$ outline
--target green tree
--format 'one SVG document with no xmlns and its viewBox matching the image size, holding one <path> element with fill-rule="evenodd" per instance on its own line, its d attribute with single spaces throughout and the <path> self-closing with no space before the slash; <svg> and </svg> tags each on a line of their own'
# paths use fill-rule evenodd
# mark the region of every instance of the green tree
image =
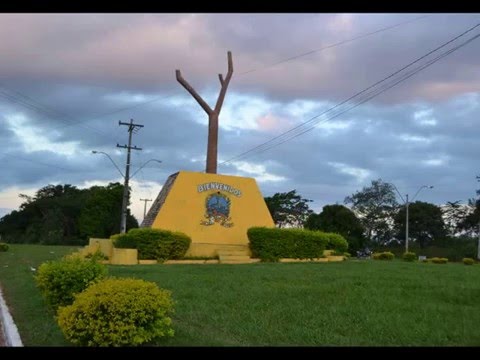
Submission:
<svg viewBox="0 0 480 360">
<path fill-rule="evenodd" d="M 478 236 L 480 217 L 480 199 L 469 199 L 468 202 L 466 214 L 464 218 L 460 222 L 458 227 L 464 234 L 470 237 L 474 237 Z"/>
<path fill-rule="evenodd" d="M 308 202 L 312 202 L 312 200 L 305 199 L 300 195 L 296 193 L 296 189 L 285 193 L 276 193 L 271 197 L 265 197 L 265 202 L 276 225 L 279 228 L 287 226 L 296 227 L 302 227 L 310 214 L 314 211 L 309 209 Z"/>
<path fill-rule="evenodd" d="M 442 210 L 446 228 L 448 235 L 453 236 L 457 236 L 463 231 L 462 227 L 466 220 L 473 211 L 471 207 L 460 204 L 460 201 L 455 201 L 453 202 L 449 202 L 444 206 Z"/>
<path fill-rule="evenodd" d="M 89 237 L 97 236 L 106 237 L 119 232 L 121 204 L 123 191 L 123 184 L 110 184 L 106 187 L 93 187 L 89 189 L 79 189 L 71 185 L 48 185 L 38 190 L 34 196 L 20 195 L 24 201 L 17 211 L 13 211 L 0 219 L 0 234 L 5 241 L 15 243 L 68 244 L 84 244 Z M 139 227 L 134 217 L 129 214 L 127 221 L 127 228 Z"/>
<path fill-rule="evenodd" d="M 320 230 L 326 232 L 333 232 L 342 235 L 347 241 L 349 245 L 349 252 L 354 253 L 362 248 L 363 248 L 365 240 L 364 234 L 365 228 L 356 216 L 353 211 L 342 205 L 334 204 L 336 205 L 328 205 L 324 206 L 321 213 L 317 214 L 314 213 L 310 215 L 304 225 L 306 229 L 315 230 Z"/>
<path fill-rule="evenodd" d="M 92 237 L 107 238 L 113 234 L 120 234 L 120 220 L 122 203 L 123 189 L 123 185 L 116 183 L 111 183 L 104 187 L 95 186 L 90 189 L 90 195 L 87 200 L 79 219 L 79 229 L 81 237 Z M 138 227 L 138 222 L 128 211 L 127 216 L 127 230 Z"/>
<path fill-rule="evenodd" d="M 393 236 L 393 229 L 391 225 L 392 219 L 398 206 L 394 191 L 394 186 L 379 179 L 372 181 L 370 187 L 363 187 L 362 191 L 358 191 L 350 196 L 345 197 L 345 204 L 351 204 L 353 210 L 359 217 L 365 228 L 366 236 L 368 240 L 381 244 L 385 244 L 391 241 Z"/>
<path fill-rule="evenodd" d="M 409 204 L 409 241 L 417 242 L 421 248 L 425 248 L 426 246 L 436 242 L 440 242 L 447 236 L 447 232 L 440 207 L 433 204 L 419 201 Z M 399 240 L 404 243 L 406 227 L 406 216 L 405 207 L 402 207 L 394 218 L 395 224 L 396 235 Z"/>
</svg>

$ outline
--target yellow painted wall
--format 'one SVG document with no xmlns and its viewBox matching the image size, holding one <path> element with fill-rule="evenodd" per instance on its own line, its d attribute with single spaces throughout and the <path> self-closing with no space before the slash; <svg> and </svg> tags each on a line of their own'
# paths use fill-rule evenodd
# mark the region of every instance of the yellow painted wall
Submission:
<svg viewBox="0 0 480 360">
<path fill-rule="evenodd" d="M 110 258 L 112 257 L 113 249 L 113 244 L 111 239 L 94 238 L 90 238 L 89 241 L 89 246 L 91 246 L 93 250 L 94 248 L 94 253 L 96 249 L 93 247 L 97 246 L 104 255 L 109 257 Z"/>
<path fill-rule="evenodd" d="M 273 221 L 255 179 L 243 177 L 180 171 L 159 213 L 152 224 L 152 228 L 157 228 L 183 232 L 191 237 L 194 251 L 195 255 L 202 256 L 202 247 L 207 253 L 203 256 L 210 256 L 213 248 L 207 244 L 239 244 L 248 245 L 247 231 L 249 227 L 258 226 L 274 227 Z M 205 203 L 207 196 L 218 191 L 230 198 L 230 216 L 233 226 L 229 227 L 222 226 L 218 223 L 208 226 L 200 223 L 207 220 L 204 216 L 206 209 Z M 240 197 L 225 190 L 214 190 L 198 191 L 198 186 L 213 182 L 225 184 L 241 191 Z"/>
<path fill-rule="evenodd" d="M 134 265 L 138 264 L 138 253 L 137 249 L 128 249 L 113 248 L 112 257 L 110 263 L 113 265 Z"/>
</svg>

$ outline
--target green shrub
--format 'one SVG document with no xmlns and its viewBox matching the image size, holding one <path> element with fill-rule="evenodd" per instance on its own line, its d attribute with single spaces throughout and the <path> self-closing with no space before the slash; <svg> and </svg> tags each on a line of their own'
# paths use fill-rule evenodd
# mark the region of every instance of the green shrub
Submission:
<svg viewBox="0 0 480 360">
<path fill-rule="evenodd" d="M 8 251 L 9 247 L 10 246 L 6 243 L 1 242 L 0 245 L 0 252 L 4 252 Z"/>
<path fill-rule="evenodd" d="M 77 295 L 73 304 L 68 306 L 59 308 L 58 315 L 58 323 L 66 338 L 74 344 L 84 346 L 132 346 L 151 342 L 162 337 L 173 336 L 174 332 L 172 328 L 170 315 L 173 311 L 173 303 L 170 292 L 159 288 L 155 283 L 137 279 L 120 278 L 116 279 L 111 278 L 104 280 L 89 287 L 83 292 Z"/>
<path fill-rule="evenodd" d="M 85 256 L 86 259 L 91 259 L 95 261 L 108 260 L 109 258 L 108 256 L 104 255 L 102 251 L 99 249 L 97 249 L 94 253 L 90 253 Z"/>
<path fill-rule="evenodd" d="M 351 254 L 348 252 L 344 252 L 343 255 L 347 258 L 351 258 Z"/>
<path fill-rule="evenodd" d="M 413 252 L 405 252 L 403 255 L 403 260 L 405 261 L 412 262 L 416 260 L 416 254 Z"/>
<path fill-rule="evenodd" d="M 346 239 L 342 236 L 338 234 L 334 233 L 324 233 L 328 240 L 327 242 L 326 249 L 331 250 L 335 250 L 335 254 L 343 255 L 348 249 L 348 243 Z"/>
<path fill-rule="evenodd" d="M 376 260 L 393 260 L 395 256 L 392 252 L 385 251 L 385 252 L 378 253 L 374 253 L 373 255 L 373 259 Z"/>
<path fill-rule="evenodd" d="M 186 234 L 165 230 L 146 228 L 135 228 L 130 230 L 127 234 L 114 235 L 114 247 L 119 248 L 133 248 L 138 250 L 138 258 L 141 260 L 155 259 L 161 261 L 169 259 L 179 259 L 183 257 L 190 246 L 191 240 Z"/>
<path fill-rule="evenodd" d="M 116 240 L 123 235 L 125 234 L 113 234 L 115 235 L 111 235 L 110 238 L 111 239 L 114 244 Z"/>
<path fill-rule="evenodd" d="M 449 261 L 448 260 L 447 258 L 443 258 L 435 257 L 431 259 L 430 260 L 430 261 L 436 264 L 445 264 Z"/>
<path fill-rule="evenodd" d="M 71 255 L 57 261 L 49 261 L 41 264 L 35 277 L 36 282 L 48 304 L 55 310 L 62 305 L 70 305 L 74 300 L 74 295 L 81 292 L 91 284 L 103 278 L 107 274 L 107 270 L 105 266 L 95 261 L 95 259 L 84 259 L 78 255 Z"/>
<path fill-rule="evenodd" d="M 286 229 L 257 227 L 253 227 L 247 230 L 247 235 L 249 239 L 249 245 L 253 256 L 259 258 L 263 261 L 277 261 L 281 258 L 298 258 L 302 259 L 317 258 L 323 257 L 323 252 L 328 242 L 328 238 L 324 232 L 295 229 Z"/>
<path fill-rule="evenodd" d="M 464 258 L 463 261 L 464 264 L 467 265 L 473 265 L 475 261 L 473 260 L 475 259 L 469 258 Z"/>
</svg>

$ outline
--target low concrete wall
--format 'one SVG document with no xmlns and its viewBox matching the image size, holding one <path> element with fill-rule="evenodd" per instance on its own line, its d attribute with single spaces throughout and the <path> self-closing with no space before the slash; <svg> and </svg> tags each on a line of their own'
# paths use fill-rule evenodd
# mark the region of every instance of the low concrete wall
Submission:
<svg viewBox="0 0 480 360">
<path fill-rule="evenodd" d="M 93 246 L 91 247 L 97 246 L 104 255 L 108 256 L 109 260 L 112 256 L 113 250 L 113 244 L 111 239 L 95 238 L 90 238 L 89 241 L 89 246 Z"/>
<path fill-rule="evenodd" d="M 113 252 L 110 263 L 113 265 L 134 265 L 138 264 L 138 254 L 137 249 L 123 249 L 113 248 Z"/>
<path fill-rule="evenodd" d="M 227 249 L 236 250 L 240 250 L 245 251 L 245 254 L 251 256 L 251 252 L 248 245 L 236 244 L 232 244 L 198 243 L 191 243 L 191 244 L 185 255 L 185 256 L 190 257 L 214 257 L 218 255 L 218 250 L 229 250 Z"/>
</svg>

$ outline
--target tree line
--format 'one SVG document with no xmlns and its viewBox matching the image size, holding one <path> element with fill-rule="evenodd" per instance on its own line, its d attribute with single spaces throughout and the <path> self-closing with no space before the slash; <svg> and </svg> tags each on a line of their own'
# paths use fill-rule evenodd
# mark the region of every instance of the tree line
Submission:
<svg viewBox="0 0 480 360">
<path fill-rule="evenodd" d="M 405 206 L 397 202 L 393 185 L 380 179 L 371 181 L 371 186 L 367 186 L 344 199 L 344 204 L 333 204 L 324 206 L 321 212 L 317 214 L 310 209 L 309 204 L 312 200 L 304 198 L 294 190 L 284 193 L 277 193 L 270 197 L 265 197 L 265 201 L 275 223 L 277 227 L 303 227 L 308 229 L 339 233 L 347 239 L 350 249 L 354 252 L 366 246 L 381 246 L 404 245 L 406 222 Z M 467 205 L 461 205 L 460 201 L 450 202 L 441 207 L 427 202 L 417 201 L 409 204 L 409 241 L 416 243 L 421 249 L 432 245 L 443 246 L 452 246 L 452 242 L 462 240 L 471 240 L 478 235 L 478 229 L 480 217 L 480 197 L 477 199 L 469 199 Z M 480 189 L 476 193 L 480 195 Z"/>
<path fill-rule="evenodd" d="M 38 190 L 34 196 L 19 195 L 24 201 L 19 208 L 4 216 L 0 220 L 0 231 L 1 241 L 13 243 L 29 243 L 75 245 L 82 245 L 86 243 L 89 237 L 108 238 L 110 235 L 120 233 L 120 221 L 123 192 L 123 185 L 119 183 L 111 183 L 106 186 L 95 186 L 85 189 L 80 189 L 71 185 L 48 185 Z M 128 213 L 127 220 L 127 229 L 138 227 L 138 223 L 134 216 Z"/>
<path fill-rule="evenodd" d="M 119 183 L 111 183 L 106 186 L 93 186 L 84 190 L 71 185 L 48 185 L 38 190 L 34 196 L 20 195 L 24 200 L 19 209 L 11 212 L 0 219 L 0 240 L 13 243 L 68 244 L 85 244 L 89 237 L 107 238 L 120 232 L 120 216 L 123 192 L 123 185 Z M 405 245 L 405 206 L 397 203 L 393 186 L 379 179 L 373 181 L 367 186 L 344 199 L 344 204 L 332 204 L 324 206 L 321 212 L 317 214 L 308 205 L 313 201 L 304 198 L 294 190 L 265 197 L 265 201 L 277 227 L 293 227 L 339 233 L 347 239 L 352 253 L 366 246 Z M 474 238 L 478 233 L 478 225 L 480 217 L 480 190 L 478 190 L 479 199 L 469 199 L 468 205 L 461 205 L 459 201 L 449 202 L 442 207 L 427 202 L 417 201 L 409 204 L 409 240 L 422 248 L 430 245 L 451 246 L 453 241 Z M 127 229 L 138 227 L 138 222 L 129 211 L 127 219 Z"/>
</svg>

